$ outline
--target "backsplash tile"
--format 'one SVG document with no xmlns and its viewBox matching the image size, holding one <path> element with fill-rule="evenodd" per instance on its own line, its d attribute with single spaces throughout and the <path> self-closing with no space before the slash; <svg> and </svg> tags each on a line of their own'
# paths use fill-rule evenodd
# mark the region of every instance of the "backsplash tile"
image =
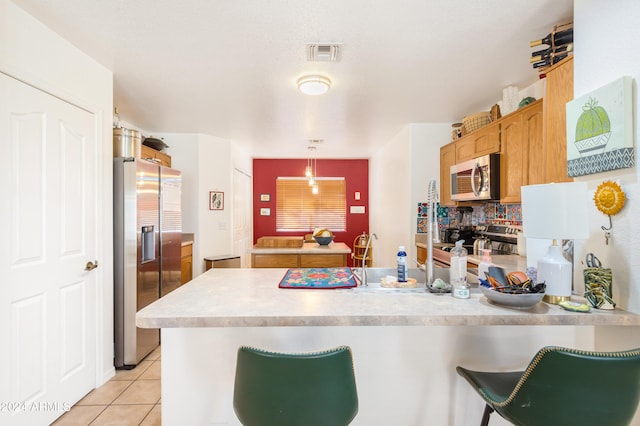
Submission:
<svg viewBox="0 0 640 426">
<path fill-rule="evenodd" d="M 483 205 L 473 207 L 472 220 L 472 225 L 497 224 L 522 225 L 522 215 L 521 204 L 511 204 L 487 203 Z M 458 217 L 456 207 L 445 207 L 438 205 L 437 215 L 438 217 L 438 225 L 440 229 L 450 228 L 454 228 L 458 226 Z M 426 233 L 428 228 L 427 217 L 427 203 L 418 203 L 417 233 Z"/>
</svg>

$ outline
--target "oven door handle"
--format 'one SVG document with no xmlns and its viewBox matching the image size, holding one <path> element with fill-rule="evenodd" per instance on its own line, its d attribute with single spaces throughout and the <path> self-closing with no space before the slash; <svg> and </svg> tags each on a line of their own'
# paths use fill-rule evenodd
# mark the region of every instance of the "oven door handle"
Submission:
<svg viewBox="0 0 640 426">
<path fill-rule="evenodd" d="M 479 191 L 475 184 L 476 174 L 477 171 L 479 171 L 481 180 L 481 184 L 480 187 L 482 187 L 482 170 L 480 164 L 476 162 L 472 170 L 471 179 L 471 183 L 472 189 L 474 196 L 478 197 L 479 195 Z"/>
</svg>

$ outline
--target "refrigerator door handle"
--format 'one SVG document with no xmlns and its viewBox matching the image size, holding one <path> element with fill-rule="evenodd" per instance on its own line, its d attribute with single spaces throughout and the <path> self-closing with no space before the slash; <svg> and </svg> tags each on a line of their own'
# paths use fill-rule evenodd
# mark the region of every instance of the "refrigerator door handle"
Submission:
<svg viewBox="0 0 640 426">
<path fill-rule="evenodd" d="M 86 271 L 90 271 L 94 269 L 98 268 L 98 262 L 96 259 L 94 262 L 88 261 L 85 268 Z"/>
</svg>

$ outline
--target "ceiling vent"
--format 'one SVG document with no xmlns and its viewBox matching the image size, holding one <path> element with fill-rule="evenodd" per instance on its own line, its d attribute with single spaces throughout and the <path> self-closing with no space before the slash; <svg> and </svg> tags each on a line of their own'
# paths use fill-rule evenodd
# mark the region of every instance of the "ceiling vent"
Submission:
<svg viewBox="0 0 640 426">
<path fill-rule="evenodd" d="M 330 62 L 337 62 L 341 60 L 341 55 L 342 45 L 337 43 L 314 43 L 310 44 L 307 44 L 307 61 Z"/>
</svg>

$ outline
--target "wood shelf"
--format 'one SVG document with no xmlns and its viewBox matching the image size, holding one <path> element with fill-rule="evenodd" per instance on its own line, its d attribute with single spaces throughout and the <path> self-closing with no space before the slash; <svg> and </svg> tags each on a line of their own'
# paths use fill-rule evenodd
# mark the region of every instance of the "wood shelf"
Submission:
<svg viewBox="0 0 640 426">
<path fill-rule="evenodd" d="M 363 233 L 355 238 L 353 242 L 353 254 L 352 252 L 353 267 L 362 267 L 364 262 L 366 267 L 372 267 L 372 260 L 373 248 L 371 243 L 369 247 L 366 258 L 364 256 L 368 239 L 371 237 L 365 233 Z"/>
</svg>

